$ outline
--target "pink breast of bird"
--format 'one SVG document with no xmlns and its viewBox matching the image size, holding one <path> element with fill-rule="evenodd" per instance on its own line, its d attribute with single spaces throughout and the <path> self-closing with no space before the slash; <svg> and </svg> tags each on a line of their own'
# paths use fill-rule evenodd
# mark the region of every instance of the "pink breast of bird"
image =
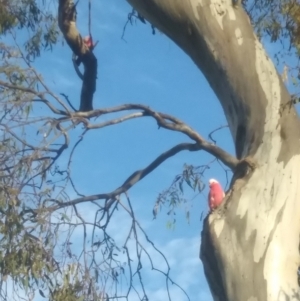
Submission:
<svg viewBox="0 0 300 301">
<path fill-rule="evenodd" d="M 89 49 L 90 48 L 92 47 L 92 40 L 90 36 L 87 36 L 83 38 L 83 41 Z"/>
<path fill-rule="evenodd" d="M 208 197 L 208 201 L 210 210 L 213 210 L 217 208 L 222 202 L 225 195 L 225 194 L 220 184 L 218 183 L 211 183 L 210 185 L 210 189 Z"/>
</svg>

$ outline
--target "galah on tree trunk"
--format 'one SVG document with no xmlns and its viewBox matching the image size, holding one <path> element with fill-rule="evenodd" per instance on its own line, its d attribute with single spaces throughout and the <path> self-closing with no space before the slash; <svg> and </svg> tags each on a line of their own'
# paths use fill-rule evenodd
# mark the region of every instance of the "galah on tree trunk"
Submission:
<svg viewBox="0 0 300 301">
<path fill-rule="evenodd" d="M 89 51 L 93 51 L 94 48 L 96 44 L 94 44 L 91 36 L 89 35 L 87 36 L 85 36 L 82 40 L 84 44 L 89 50 Z M 77 67 L 78 66 L 81 64 L 82 60 L 82 59 L 79 55 L 76 60 Z"/>
<path fill-rule="evenodd" d="M 86 36 L 83 38 L 83 40 L 84 44 L 90 49 L 92 49 L 94 45 L 92 39 L 90 35 Z"/>
<path fill-rule="evenodd" d="M 222 188 L 222 187 L 218 181 L 214 179 L 210 179 L 209 182 L 209 187 L 210 189 L 208 197 L 208 202 L 210 210 L 212 211 L 218 207 L 222 202 L 225 196 L 225 194 Z"/>
</svg>

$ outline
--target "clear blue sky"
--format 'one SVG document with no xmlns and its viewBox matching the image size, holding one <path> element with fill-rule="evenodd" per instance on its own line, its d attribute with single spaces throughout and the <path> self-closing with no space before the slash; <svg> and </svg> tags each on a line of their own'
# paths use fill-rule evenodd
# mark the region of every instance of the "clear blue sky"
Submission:
<svg viewBox="0 0 300 301">
<path fill-rule="evenodd" d="M 131 8 L 124 0 L 111 0 L 107 1 L 93 1 L 92 20 L 92 32 L 94 39 L 100 41 L 94 51 L 98 59 L 98 80 L 94 103 L 95 108 L 109 107 L 125 103 L 136 103 L 145 104 L 156 110 L 170 114 L 184 121 L 206 138 L 213 129 L 226 124 L 225 118 L 217 99 L 201 73 L 187 55 L 165 36 L 158 31 L 153 35 L 149 24 L 145 25 L 140 22 L 128 26 L 125 33 L 125 41 L 121 39 L 124 25 Z M 166 224 L 169 219 L 165 210 L 161 212 L 156 220 L 152 220 L 152 209 L 158 194 L 170 185 L 175 175 L 181 172 L 184 164 L 202 165 L 210 161 L 212 157 L 202 152 L 193 153 L 183 152 L 175 157 L 171 158 L 133 188 L 129 192 L 137 217 L 155 243 L 164 253 L 171 263 L 171 275 L 188 293 L 191 300 L 204 301 L 212 300 L 208 289 L 199 257 L 201 222 L 199 217 L 208 212 L 207 201 L 207 191 L 197 196 L 187 189 L 187 196 L 191 200 L 188 205 L 191 209 L 191 217 L 189 225 L 185 219 L 184 206 L 177 211 L 177 222 L 174 230 L 167 229 Z M 87 135 L 77 151 L 72 163 L 73 178 L 79 191 L 86 195 L 111 191 L 119 186 L 133 171 L 145 167 L 158 155 L 180 142 L 190 142 L 186 137 L 180 134 L 157 128 L 155 121 L 149 118 L 131 120 L 131 121 L 92 132 Z M 60 44 L 55 49 L 38 59 L 35 64 L 55 93 L 66 93 L 75 107 L 79 107 L 79 99 L 81 82 L 74 72 L 70 49 L 65 45 Z M 149 295 L 151 300 L 166 300 L 165 282 L 148 268 L 145 262 L 145 276 L 149 283 Z M 112 221 L 111 233 L 122 246 L 128 221 L 121 210 L 118 219 Z M 87 1 L 80 1 L 78 8 L 78 24 L 82 35 L 88 34 L 87 21 Z M 218 145 L 233 154 L 232 140 L 227 128 L 215 135 Z M 212 177 L 220 180 L 224 187 L 226 183 L 224 171 L 217 163 L 205 175 L 205 181 Z M 172 287 L 173 301 L 186 300 L 176 289 Z M 90 206 L 83 206 L 84 214 L 94 216 L 89 210 Z M 72 135 L 73 143 L 81 132 L 78 128 Z M 161 265 L 161 258 L 153 253 L 156 264 Z M 96 122 L 109 119 L 106 115 Z M 272 49 L 268 44 L 268 51 Z"/>
</svg>

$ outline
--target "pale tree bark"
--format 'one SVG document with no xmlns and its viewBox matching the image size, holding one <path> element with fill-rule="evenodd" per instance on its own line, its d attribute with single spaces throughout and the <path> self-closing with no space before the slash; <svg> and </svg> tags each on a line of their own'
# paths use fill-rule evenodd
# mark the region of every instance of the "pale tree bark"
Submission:
<svg viewBox="0 0 300 301">
<path fill-rule="evenodd" d="M 254 33 L 248 17 L 240 6 L 233 6 L 232 0 L 127 0 L 139 13 L 170 38 L 187 53 L 203 73 L 218 97 L 225 113 L 236 148 L 236 156 L 241 162 L 234 171 L 234 176 L 223 205 L 205 219 L 202 237 L 201 254 L 206 276 L 215 300 L 241 301 L 248 300 L 270 301 L 279 300 L 300 300 L 297 272 L 299 264 L 300 196 L 300 122 L 294 108 L 289 106 L 290 96 L 272 62 Z"/>
</svg>

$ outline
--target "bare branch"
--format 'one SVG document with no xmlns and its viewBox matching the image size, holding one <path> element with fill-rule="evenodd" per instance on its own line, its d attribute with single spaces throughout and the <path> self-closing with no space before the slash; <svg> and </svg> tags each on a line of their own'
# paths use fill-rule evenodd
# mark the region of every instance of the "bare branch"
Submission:
<svg viewBox="0 0 300 301">
<path fill-rule="evenodd" d="M 66 202 L 60 202 L 53 199 L 49 199 L 45 201 L 51 201 L 57 203 L 57 206 L 48 207 L 47 211 L 51 212 L 67 207 L 82 203 L 89 202 L 102 199 L 109 200 L 104 207 L 107 209 L 115 202 L 117 196 L 125 192 L 151 172 L 166 160 L 171 157 L 184 150 L 194 151 L 201 150 L 201 146 L 196 144 L 186 143 L 182 143 L 177 145 L 160 155 L 151 163 L 145 168 L 141 170 L 136 171 L 130 176 L 128 178 L 120 187 L 111 192 L 87 196 L 79 198 Z"/>
<path fill-rule="evenodd" d="M 216 132 L 224 128 L 228 128 L 228 125 L 225 125 L 221 126 L 215 129 L 208 134 L 210 135 L 208 135 L 210 140 L 215 144 L 216 144 L 216 140 L 213 139 L 212 135 Z"/>
<path fill-rule="evenodd" d="M 113 125 L 124 122 L 125 121 L 132 119 L 146 116 L 147 115 L 143 112 L 136 112 L 138 113 L 134 113 L 127 115 L 126 115 L 122 117 L 114 119 L 104 122 L 97 124 L 90 124 L 86 125 L 86 128 L 89 129 L 97 129 L 112 125 Z"/>
<path fill-rule="evenodd" d="M 70 107 L 76 112 L 77 111 L 73 106 L 69 99 L 69 98 L 66 94 L 62 93 L 61 94 L 66 100 Z"/>
<path fill-rule="evenodd" d="M 169 282 L 170 280 L 171 284 L 177 286 L 186 296 L 189 301 L 190 299 L 186 291 L 179 285 L 174 281 L 171 279 L 170 274 L 171 269 L 168 261 L 165 255 L 156 247 L 154 243 L 149 237 L 141 225 L 135 217 L 134 211 L 129 197 L 127 193 L 125 193 L 129 205 L 129 209 L 125 207 L 122 203 L 120 203 L 124 210 L 129 214 L 132 219 L 133 226 L 132 226 L 131 230 L 132 230 L 136 233 L 137 233 L 136 228 L 138 228 L 142 233 L 146 239 L 147 242 L 151 244 L 155 251 L 159 254 L 160 254 L 167 266 L 167 272 L 163 272 L 163 271 L 155 267 L 152 259 L 150 254 L 149 253 L 141 243 L 137 240 L 138 244 L 140 247 L 145 253 L 146 254 L 151 265 L 152 270 L 154 270 L 164 275 L 166 279 L 166 286 L 169 300 L 171 300 L 171 298 L 169 288 Z M 128 236 L 124 245 L 126 246 L 128 240 Z M 135 225 L 136 223 L 137 227 Z"/>
<path fill-rule="evenodd" d="M 233 171 L 239 162 L 239 160 L 235 157 L 231 155 L 219 147 L 213 144 L 208 142 L 198 133 L 185 123 L 171 115 L 159 112 L 154 111 L 149 107 L 144 105 L 138 104 L 126 104 L 110 108 L 94 110 L 89 112 L 78 112 L 71 114 L 72 118 L 79 118 L 84 122 L 87 129 L 91 129 L 103 127 L 122 122 L 129 119 L 136 117 L 149 116 L 153 117 L 157 122 L 160 127 L 174 131 L 180 132 L 186 135 L 191 139 L 195 141 L 197 144 L 201 145 L 201 149 L 206 151 L 212 155 L 218 158 L 221 162 L 227 166 Z M 144 111 L 136 115 L 130 115 L 117 119 L 94 125 L 91 124 L 86 121 L 83 121 L 82 118 L 89 118 L 100 116 L 106 114 L 124 111 L 128 110 L 140 110 Z M 71 117 L 64 117 L 60 119 L 62 121 L 67 120 Z"/>
</svg>

